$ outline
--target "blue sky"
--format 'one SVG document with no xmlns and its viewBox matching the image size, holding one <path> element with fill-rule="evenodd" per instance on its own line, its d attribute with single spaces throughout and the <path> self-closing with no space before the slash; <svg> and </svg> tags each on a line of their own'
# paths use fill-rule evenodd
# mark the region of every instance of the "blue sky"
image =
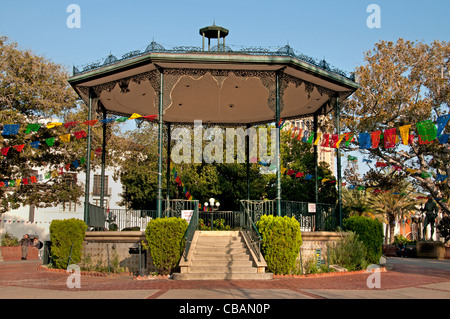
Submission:
<svg viewBox="0 0 450 319">
<path fill-rule="evenodd" d="M 145 48 L 153 39 L 164 46 L 200 46 L 203 42 L 198 29 L 215 23 L 230 30 L 225 43 L 238 46 L 251 46 L 276 47 L 288 44 L 297 51 L 317 59 L 324 58 L 334 66 L 349 72 L 364 62 L 364 53 L 372 48 L 380 39 L 394 41 L 400 38 L 429 43 L 436 39 L 448 41 L 450 33 L 450 23 L 448 17 L 450 10 L 450 1 L 439 0 L 417 1 L 352 0 L 344 1 L 327 0 L 317 1 L 285 0 L 272 1 L 262 0 L 208 0 L 174 0 L 156 1 L 132 0 L 128 1 L 102 0 L 23 0 L 19 1 L 1 0 L 0 5 L 0 34 L 18 43 L 21 48 L 30 50 L 70 69 L 72 65 L 79 66 L 105 58 L 111 53 L 118 57 L 127 52 Z M 369 4 L 376 4 L 380 6 L 381 27 L 370 29 L 365 22 L 371 13 L 366 11 Z M 81 28 L 68 28 L 66 22 L 71 13 L 66 10 L 70 4 L 77 4 L 81 10 Z"/>
</svg>

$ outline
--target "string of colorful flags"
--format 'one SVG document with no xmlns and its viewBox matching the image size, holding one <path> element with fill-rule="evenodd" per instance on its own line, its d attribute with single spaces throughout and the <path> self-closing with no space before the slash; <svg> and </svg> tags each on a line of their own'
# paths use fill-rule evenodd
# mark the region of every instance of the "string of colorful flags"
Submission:
<svg viewBox="0 0 450 319">
<path fill-rule="evenodd" d="M 39 174 L 34 175 L 20 178 L 16 179 L 4 179 L 0 181 L 0 187 L 11 187 L 20 186 L 21 184 L 25 185 L 32 184 L 36 183 L 45 179 L 47 180 L 58 176 L 64 174 L 64 168 L 67 172 L 73 168 L 77 168 L 85 163 L 86 163 L 86 157 L 84 156 L 77 160 L 73 161 L 64 165 L 46 172 L 43 176 Z M 97 148 L 96 150 L 91 152 L 90 160 L 93 160 L 97 156 L 101 156 L 102 152 L 102 148 Z"/>
<path fill-rule="evenodd" d="M 0 224 L 2 222 L 6 224 L 7 223 L 11 224 L 12 223 L 33 224 L 49 224 L 52 222 L 50 221 L 34 221 L 16 220 L 9 220 L 11 219 L 3 220 L 4 219 L 0 220 Z"/>
<path fill-rule="evenodd" d="M 93 126 L 100 123 L 124 122 L 128 120 L 142 118 L 150 121 L 155 119 L 158 115 L 152 115 L 142 116 L 134 112 L 130 117 L 121 117 L 116 119 L 112 118 L 89 120 L 83 122 L 79 121 L 71 121 L 63 123 L 61 122 L 52 122 L 45 125 L 40 123 L 24 124 L 7 124 L 3 126 L 2 136 L 8 136 L 17 135 L 22 127 L 25 127 L 25 134 L 29 134 L 33 132 L 37 132 L 42 128 L 50 129 L 61 126 L 68 128 L 72 128 L 81 125 Z M 38 141 L 34 141 L 28 144 L 33 148 L 38 149 L 41 143 L 45 143 L 49 146 L 53 146 L 57 137 L 55 137 L 51 137 L 44 140 Z M 26 144 L 20 144 L 18 145 L 7 146 L 0 149 L 3 156 L 7 155 L 11 148 L 15 149 L 16 151 L 21 152 L 24 148 Z M 86 131 L 80 130 L 72 134 L 76 139 L 87 137 Z M 70 142 L 72 135 L 70 134 L 63 134 L 58 137 L 62 142 Z"/>
<path fill-rule="evenodd" d="M 382 146 L 385 148 L 394 148 L 400 141 L 404 145 L 409 145 L 415 143 L 415 136 L 411 132 L 413 124 L 399 126 L 397 135 L 397 128 L 390 128 L 383 131 L 379 130 L 371 132 L 359 133 L 360 134 L 350 133 L 332 134 L 326 133 L 314 132 L 295 127 L 292 130 L 292 137 L 305 142 L 323 147 L 334 148 L 339 148 L 343 141 L 347 147 L 351 142 L 355 142 L 356 137 L 359 144 L 359 149 L 366 149 L 375 148 Z M 448 143 L 450 134 L 442 134 L 450 118 L 450 114 L 437 117 L 436 124 L 431 120 L 427 120 L 416 123 L 415 126 L 417 129 L 419 144 L 429 144 L 437 140 L 441 144 Z M 278 128 L 283 128 L 286 124 L 285 120 L 280 119 L 277 125 Z"/>
</svg>

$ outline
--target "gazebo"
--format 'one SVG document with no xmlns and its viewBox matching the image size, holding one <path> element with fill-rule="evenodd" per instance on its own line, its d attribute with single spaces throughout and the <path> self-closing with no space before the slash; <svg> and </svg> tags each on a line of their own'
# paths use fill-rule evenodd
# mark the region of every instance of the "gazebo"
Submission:
<svg viewBox="0 0 450 319">
<path fill-rule="evenodd" d="M 302 54 L 297 54 L 288 44 L 274 51 L 261 48 L 249 48 L 234 50 L 225 45 L 225 38 L 229 33 L 228 29 L 214 25 L 199 29 L 203 40 L 203 47 L 175 47 L 168 49 L 153 41 L 143 50 L 132 51 L 118 58 L 110 54 L 104 61 L 91 64 L 81 68 L 75 68 L 69 82 L 76 92 L 89 106 L 89 121 L 94 111 L 101 112 L 105 118 L 109 114 L 129 116 L 135 113 L 142 115 L 157 115 L 156 119 L 158 126 L 158 162 L 157 215 L 161 216 L 164 199 L 162 195 L 163 163 L 163 125 L 193 125 L 195 120 L 201 120 L 204 125 L 237 126 L 248 127 L 263 123 L 279 123 L 281 119 L 285 120 L 306 117 L 313 117 L 313 130 L 317 132 L 319 115 L 334 111 L 336 118 L 336 133 L 339 133 L 339 108 L 340 102 L 350 96 L 359 87 L 352 76 L 332 67 L 324 60 L 318 61 Z M 279 134 L 278 135 L 276 169 L 277 180 L 276 211 L 281 212 L 281 184 Z M 337 156 L 337 183 L 339 199 L 339 207 L 341 207 L 341 187 L 340 156 Z M 87 165 L 86 206 L 89 201 L 89 164 Z M 317 173 L 317 147 L 314 150 Z M 90 138 L 88 138 L 88 155 L 91 151 Z M 217 39 L 217 45 L 211 46 L 211 40 Z M 209 40 L 205 47 L 205 38 Z M 318 188 L 316 179 L 316 195 Z"/>
</svg>

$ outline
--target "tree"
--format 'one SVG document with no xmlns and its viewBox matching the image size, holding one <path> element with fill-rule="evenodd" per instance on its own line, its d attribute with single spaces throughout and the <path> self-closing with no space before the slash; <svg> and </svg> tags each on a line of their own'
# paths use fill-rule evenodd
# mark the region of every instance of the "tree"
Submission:
<svg viewBox="0 0 450 319">
<path fill-rule="evenodd" d="M 429 45 L 399 39 L 396 43 L 384 41 L 377 43 L 372 51 L 366 52 L 365 57 L 366 64 L 356 68 L 355 75 L 360 87 L 351 98 L 344 102 L 341 117 L 344 130 L 356 133 L 373 132 L 380 131 L 386 135 L 380 139 L 380 146 L 361 150 L 365 155 L 385 162 L 390 165 L 396 165 L 418 186 L 435 198 L 450 199 L 450 178 L 442 183 L 435 183 L 436 174 L 450 175 L 450 164 L 447 145 L 439 143 L 437 139 L 427 142 L 427 136 L 421 136 L 421 142 L 418 141 L 418 123 L 429 120 L 434 120 L 449 113 L 450 93 L 450 46 L 448 42 L 435 41 Z M 414 136 L 414 142 L 407 145 L 400 145 L 402 141 L 401 136 L 395 147 L 385 147 L 384 143 L 387 139 L 386 129 L 398 128 L 411 124 L 410 134 Z M 437 201 L 446 214 L 450 212 L 448 203 L 444 201 Z"/>
<path fill-rule="evenodd" d="M 354 190 L 348 189 L 343 189 L 342 196 L 343 204 L 343 208 L 346 216 L 350 216 L 354 215 L 374 218 L 373 210 L 372 205 L 372 200 L 369 192 L 353 189 Z"/>
<path fill-rule="evenodd" d="M 307 174 L 315 176 L 315 169 L 313 149 L 312 144 L 292 138 L 292 131 L 281 130 L 281 143 L 280 147 L 281 159 L 281 166 L 288 169 L 305 174 L 305 176 L 299 177 L 292 175 L 283 174 L 281 179 L 282 187 L 282 199 L 289 200 L 307 202 L 315 202 L 315 181 L 313 178 L 309 179 L 304 178 Z M 335 204 L 337 199 L 336 183 L 322 182 L 322 180 L 335 180 L 331 172 L 327 163 L 322 162 L 318 164 L 318 177 L 323 179 L 319 181 L 319 198 L 321 203 Z M 275 198 L 275 188 L 269 190 L 269 198 Z M 272 186 L 275 182 L 275 177 L 272 175 Z"/>
<path fill-rule="evenodd" d="M 422 199 L 416 199 L 420 196 L 414 189 L 411 184 L 405 182 L 402 187 L 388 191 L 382 191 L 373 196 L 371 200 L 371 205 L 374 212 L 384 215 L 384 217 L 388 224 L 388 228 L 386 229 L 385 240 L 386 242 L 389 237 L 389 243 L 392 243 L 394 239 L 395 222 L 407 218 L 416 211 L 418 207 L 423 201 Z"/>
<path fill-rule="evenodd" d="M 2 148 L 5 152 L 0 163 L 0 181 L 15 181 L 15 186 L 9 185 L 0 188 L 0 213 L 28 204 L 38 207 L 56 206 L 57 204 L 72 201 L 78 201 L 83 191 L 82 185 L 67 174 L 55 174 L 50 178 L 32 184 L 22 179 L 35 174 L 35 169 L 60 170 L 65 165 L 86 156 L 83 140 L 73 140 L 68 144 L 56 137 L 71 132 L 70 128 L 60 126 L 53 128 L 47 128 L 45 124 L 49 122 L 65 120 L 74 117 L 82 107 L 78 102 L 75 93 L 67 82 L 68 74 L 63 67 L 52 62 L 29 51 L 22 51 L 17 48 L 17 44 L 8 42 L 7 37 L 0 37 L 0 123 L 3 127 L 3 134 L 0 138 Z M 41 143 L 37 150 L 28 144 L 35 141 L 42 141 L 56 136 L 53 146 Z M 8 124 L 20 124 L 17 134 L 5 135 L 5 130 Z M 28 124 L 42 123 L 41 127 L 36 131 L 25 132 Z M 23 145 L 23 149 L 13 147 Z"/>
</svg>

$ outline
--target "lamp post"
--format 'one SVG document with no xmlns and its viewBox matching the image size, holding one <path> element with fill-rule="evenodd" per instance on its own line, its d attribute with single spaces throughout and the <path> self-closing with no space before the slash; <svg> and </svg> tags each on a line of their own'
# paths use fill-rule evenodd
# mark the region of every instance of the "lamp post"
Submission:
<svg viewBox="0 0 450 319">
<path fill-rule="evenodd" d="M 214 211 L 217 211 L 219 209 L 220 203 L 213 198 L 210 198 L 209 201 L 209 205 L 208 202 L 205 202 L 204 205 L 206 207 L 211 206 L 211 230 L 213 230 L 214 215 Z"/>
</svg>

